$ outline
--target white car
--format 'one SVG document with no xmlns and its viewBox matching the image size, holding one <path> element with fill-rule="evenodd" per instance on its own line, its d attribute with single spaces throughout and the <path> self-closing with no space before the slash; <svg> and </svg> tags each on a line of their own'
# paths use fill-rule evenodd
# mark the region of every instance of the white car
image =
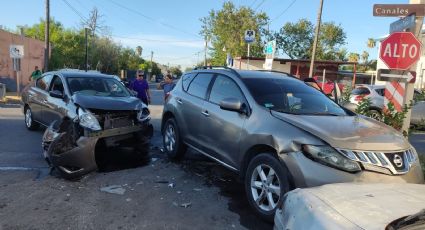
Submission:
<svg viewBox="0 0 425 230">
<path fill-rule="evenodd" d="M 348 183 L 342 183 L 338 184 L 330 184 L 318 187 L 302 189 L 296 189 L 288 193 L 285 197 L 283 208 L 276 211 L 274 230 L 309 229 L 321 230 L 330 229 L 341 229 L 372 230 L 377 229 L 381 230 L 386 229 L 425 229 L 425 185 L 421 184 L 370 184 Z"/>
<path fill-rule="evenodd" d="M 370 98 L 371 102 L 370 112 L 371 114 L 370 116 L 375 119 L 379 118 L 381 114 L 381 112 L 384 106 L 384 99 L 385 85 L 365 85 L 361 84 L 363 85 L 356 85 L 356 88 L 351 92 L 350 101 L 352 103 L 358 105 L 360 101 L 364 98 Z"/>
</svg>

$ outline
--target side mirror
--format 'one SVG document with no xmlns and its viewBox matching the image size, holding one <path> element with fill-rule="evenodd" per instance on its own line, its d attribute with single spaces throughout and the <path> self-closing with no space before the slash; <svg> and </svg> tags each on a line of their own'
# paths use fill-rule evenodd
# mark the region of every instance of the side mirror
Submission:
<svg viewBox="0 0 425 230">
<path fill-rule="evenodd" d="M 54 91 L 50 91 L 49 94 L 51 97 L 57 98 L 64 99 L 64 95 L 62 91 L 56 90 L 52 90 Z"/>
<path fill-rule="evenodd" d="M 242 102 L 238 99 L 234 98 L 226 98 L 219 102 L 219 104 L 221 109 L 230 111 L 234 111 L 240 113 L 247 114 L 247 108 L 246 104 Z"/>
</svg>

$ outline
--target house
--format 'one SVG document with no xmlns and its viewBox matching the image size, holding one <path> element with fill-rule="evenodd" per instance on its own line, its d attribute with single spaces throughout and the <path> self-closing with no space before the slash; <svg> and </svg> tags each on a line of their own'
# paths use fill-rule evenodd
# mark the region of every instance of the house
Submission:
<svg viewBox="0 0 425 230">
<path fill-rule="evenodd" d="M 38 39 L 28 38 L 23 35 L 16 34 L 0 29 L 0 82 L 6 85 L 7 91 L 16 91 L 17 87 L 17 75 L 13 68 L 13 61 L 10 55 L 10 45 L 23 45 L 24 49 L 24 55 L 21 61 L 20 83 L 21 89 L 29 83 L 29 78 L 35 66 L 38 66 L 41 70 L 44 65 L 44 54 L 45 46 L 44 41 L 36 40 Z"/>
</svg>

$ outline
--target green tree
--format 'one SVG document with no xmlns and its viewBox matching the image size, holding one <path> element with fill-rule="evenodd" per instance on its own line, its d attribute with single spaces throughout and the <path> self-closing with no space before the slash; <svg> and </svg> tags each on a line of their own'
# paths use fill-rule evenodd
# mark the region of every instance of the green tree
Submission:
<svg viewBox="0 0 425 230">
<path fill-rule="evenodd" d="M 306 19 L 300 19 L 298 22 L 294 23 L 289 22 L 282 26 L 282 27 L 278 32 L 274 34 L 277 44 L 277 48 L 282 52 L 286 54 L 293 59 L 311 59 L 312 48 L 314 37 L 314 27 L 312 23 Z M 337 25 L 333 22 L 326 22 L 322 24 L 319 36 L 318 44 L 316 52 L 316 58 L 319 60 L 338 60 L 345 59 L 346 53 L 346 49 L 340 47 L 345 44 L 346 35 L 343 29 L 340 25 Z"/>
<path fill-rule="evenodd" d="M 367 47 L 372 48 L 374 48 L 376 46 L 376 42 L 375 39 L 371 38 L 369 38 L 367 42 Z"/>
<path fill-rule="evenodd" d="M 256 42 L 251 45 L 250 56 L 256 57 L 263 56 L 263 51 L 265 42 L 266 28 L 269 19 L 265 13 L 257 13 L 249 7 L 242 6 L 237 8 L 232 2 L 224 2 L 222 9 L 217 11 L 213 10 L 210 11 L 208 16 L 201 18 L 202 27 L 200 34 L 207 39 L 212 46 L 210 50 L 211 59 L 211 64 L 216 65 L 222 65 L 225 63 L 227 51 L 228 53 L 229 51 L 232 56 L 247 56 L 247 45 L 244 40 L 244 32 L 250 29 L 255 31 L 256 35 Z M 226 51 L 223 51 L 223 47 L 226 47 Z"/>
<path fill-rule="evenodd" d="M 145 62 L 141 64 L 140 64 L 138 69 L 142 69 L 143 71 L 148 72 L 150 68 L 152 72 L 152 75 L 156 75 L 161 74 L 161 69 L 159 68 L 157 63 L 155 62 L 145 61 L 147 62 Z"/>
<path fill-rule="evenodd" d="M 352 62 L 358 62 L 360 58 L 360 55 L 357 53 L 349 53 L 348 58 L 349 61 Z"/>
<path fill-rule="evenodd" d="M 174 77 L 175 76 L 180 77 L 182 75 L 181 66 L 175 66 L 177 67 L 172 67 L 171 66 L 170 71 Z"/>
</svg>

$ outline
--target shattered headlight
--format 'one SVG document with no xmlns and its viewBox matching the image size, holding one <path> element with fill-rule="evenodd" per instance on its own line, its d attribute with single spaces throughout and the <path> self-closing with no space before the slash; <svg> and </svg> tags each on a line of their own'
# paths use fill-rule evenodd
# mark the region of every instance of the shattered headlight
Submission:
<svg viewBox="0 0 425 230">
<path fill-rule="evenodd" d="M 98 121 L 94 115 L 88 111 L 78 108 L 78 112 L 79 122 L 80 126 L 93 130 L 93 131 L 97 131 L 101 130 L 101 127 Z"/>
<path fill-rule="evenodd" d="M 323 164 L 346 171 L 351 172 L 355 172 L 362 171 L 358 163 L 347 158 L 336 151 L 336 150 L 329 146 L 303 145 L 302 149 L 305 154 L 310 158 Z"/>
<path fill-rule="evenodd" d="M 150 114 L 150 112 L 148 108 L 147 107 L 143 107 L 145 108 L 140 109 L 137 114 L 137 118 L 139 122 L 143 122 L 148 121 L 151 119 Z"/>
</svg>

